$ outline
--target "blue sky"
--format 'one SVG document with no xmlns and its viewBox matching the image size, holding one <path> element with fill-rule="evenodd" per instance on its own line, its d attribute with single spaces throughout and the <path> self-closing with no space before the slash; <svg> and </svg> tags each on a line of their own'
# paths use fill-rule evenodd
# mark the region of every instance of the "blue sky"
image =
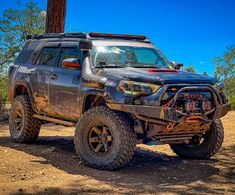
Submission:
<svg viewBox="0 0 235 195">
<path fill-rule="evenodd" d="M 235 0 L 88 0 L 67 0 L 66 32 L 79 32 L 77 31 L 88 32 L 92 31 L 99 32 L 126 33 L 133 34 L 143 34 L 149 37 L 152 42 L 163 51 L 168 58 L 172 60 L 184 63 L 185 66 L 190 65 L 194 65 L 198 72 L 207 71 L 211 76 L 215 70 L 212 62 L 215 56 L 221 56 L 226 47 L 235 44 Z M 4 9 L 12 7 L 17 9 L 16 0 L 0 0 L 0 14 L 2 14 Z M 46 0 L 38 0 L 39 7 L 46 11 Z M 23 2 L 26 0 L 20 0 Z"/>
</svg>

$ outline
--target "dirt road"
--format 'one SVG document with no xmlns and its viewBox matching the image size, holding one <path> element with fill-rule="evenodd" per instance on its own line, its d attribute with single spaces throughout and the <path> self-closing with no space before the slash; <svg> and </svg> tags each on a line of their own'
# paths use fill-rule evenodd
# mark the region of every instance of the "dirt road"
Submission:
<svg viewBox="0 0 235 195">
<path fill-rule="evenodd" d="M 214 157 L 210 160 L 184 160 L 179 158 L 170 150 L 168 146 L 156 146 L 152 147 L 148 146 L 138 145 L 137 150 L 133 159 L 129 166 L 121 170 L 112 172 L 95 170 L 87 167 L 79 163 L 74 150 L 73 141 L 73 128 L 67 128 L 60 126 L 45 125 L 42 129 L 40 139 L 34 145 L 18 144 L 12 143 L 9 137 L 8 126 L 4 125 L 0 126 L 0 194 L 16 194 L 20 193 L 29 194 L 73 194 L 82 193 L 86 194 L 97 193 L 102 193 L 159 194 L 235 194 L 235 112 L 230 112 L 223 120 L 225 127 L 225 140 L 221 151 Z"/>
</svg>

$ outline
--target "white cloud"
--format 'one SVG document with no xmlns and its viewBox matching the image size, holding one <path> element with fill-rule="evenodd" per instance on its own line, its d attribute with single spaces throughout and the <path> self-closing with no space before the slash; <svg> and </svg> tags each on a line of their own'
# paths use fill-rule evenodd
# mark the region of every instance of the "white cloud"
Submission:
<svg viewBox="0 0 235 195">
<path fill-rule="evenodd" d="M 201 64 L 202 64 L 206 63 L 203 61 L 198 62 Z"/>
</svg>

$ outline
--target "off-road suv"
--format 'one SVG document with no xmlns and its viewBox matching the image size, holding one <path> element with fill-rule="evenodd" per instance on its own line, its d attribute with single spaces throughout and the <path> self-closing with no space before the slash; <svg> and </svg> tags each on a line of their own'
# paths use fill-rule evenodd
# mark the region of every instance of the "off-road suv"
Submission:
<svg viewBox="0 0 235 195">
<path fill-rule="evenodd" d="M 206 159 L 217 153 L 223 142 L 224 132 L 222 124 L 219 118 L 225 115 L 228 111 L 230 106 L 223 93 L 223 84 L 214 78 L 204 76 L 197 74 L 179 71 L 181 64 L 172 63 L 144 36 L 95 33 L 66 33 L 62 34 L 49 34 L 28 36 L 28 40 L 12 66 L 9 69 L 9 95 L 12 105 L 10 116 L 10 132 L 13 142 L 34 142 L 38 137 L 40 129 L 42 123 L 51 122 L 68 126 L 76 126 L 74 141 L 77 154 L 86 165 L 100 169 L 106 169 L 110 170 L 119 168 L 125 165 L 131 160 L 137 143 L 150 144 L 169 144 L 173 151 L 178 155 L 185 158 Z"/>
</svg>

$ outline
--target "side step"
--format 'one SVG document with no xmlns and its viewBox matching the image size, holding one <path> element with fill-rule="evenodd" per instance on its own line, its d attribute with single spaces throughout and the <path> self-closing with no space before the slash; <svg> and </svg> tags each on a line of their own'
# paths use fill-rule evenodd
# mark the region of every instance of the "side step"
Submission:
<svg viewBox="0 0 235 195">
<path fill-rule="evenodd" d="M 71 122 L 58 119 L 57 119 L 50 117 L 40 115 L 36 114 L 35 114 L 32 116 L 41 120 L 43 120 L 54 123 L 60 124 L 65 126 L 72 127 L 76 126 L 76 123 Z"/>
</svg>

